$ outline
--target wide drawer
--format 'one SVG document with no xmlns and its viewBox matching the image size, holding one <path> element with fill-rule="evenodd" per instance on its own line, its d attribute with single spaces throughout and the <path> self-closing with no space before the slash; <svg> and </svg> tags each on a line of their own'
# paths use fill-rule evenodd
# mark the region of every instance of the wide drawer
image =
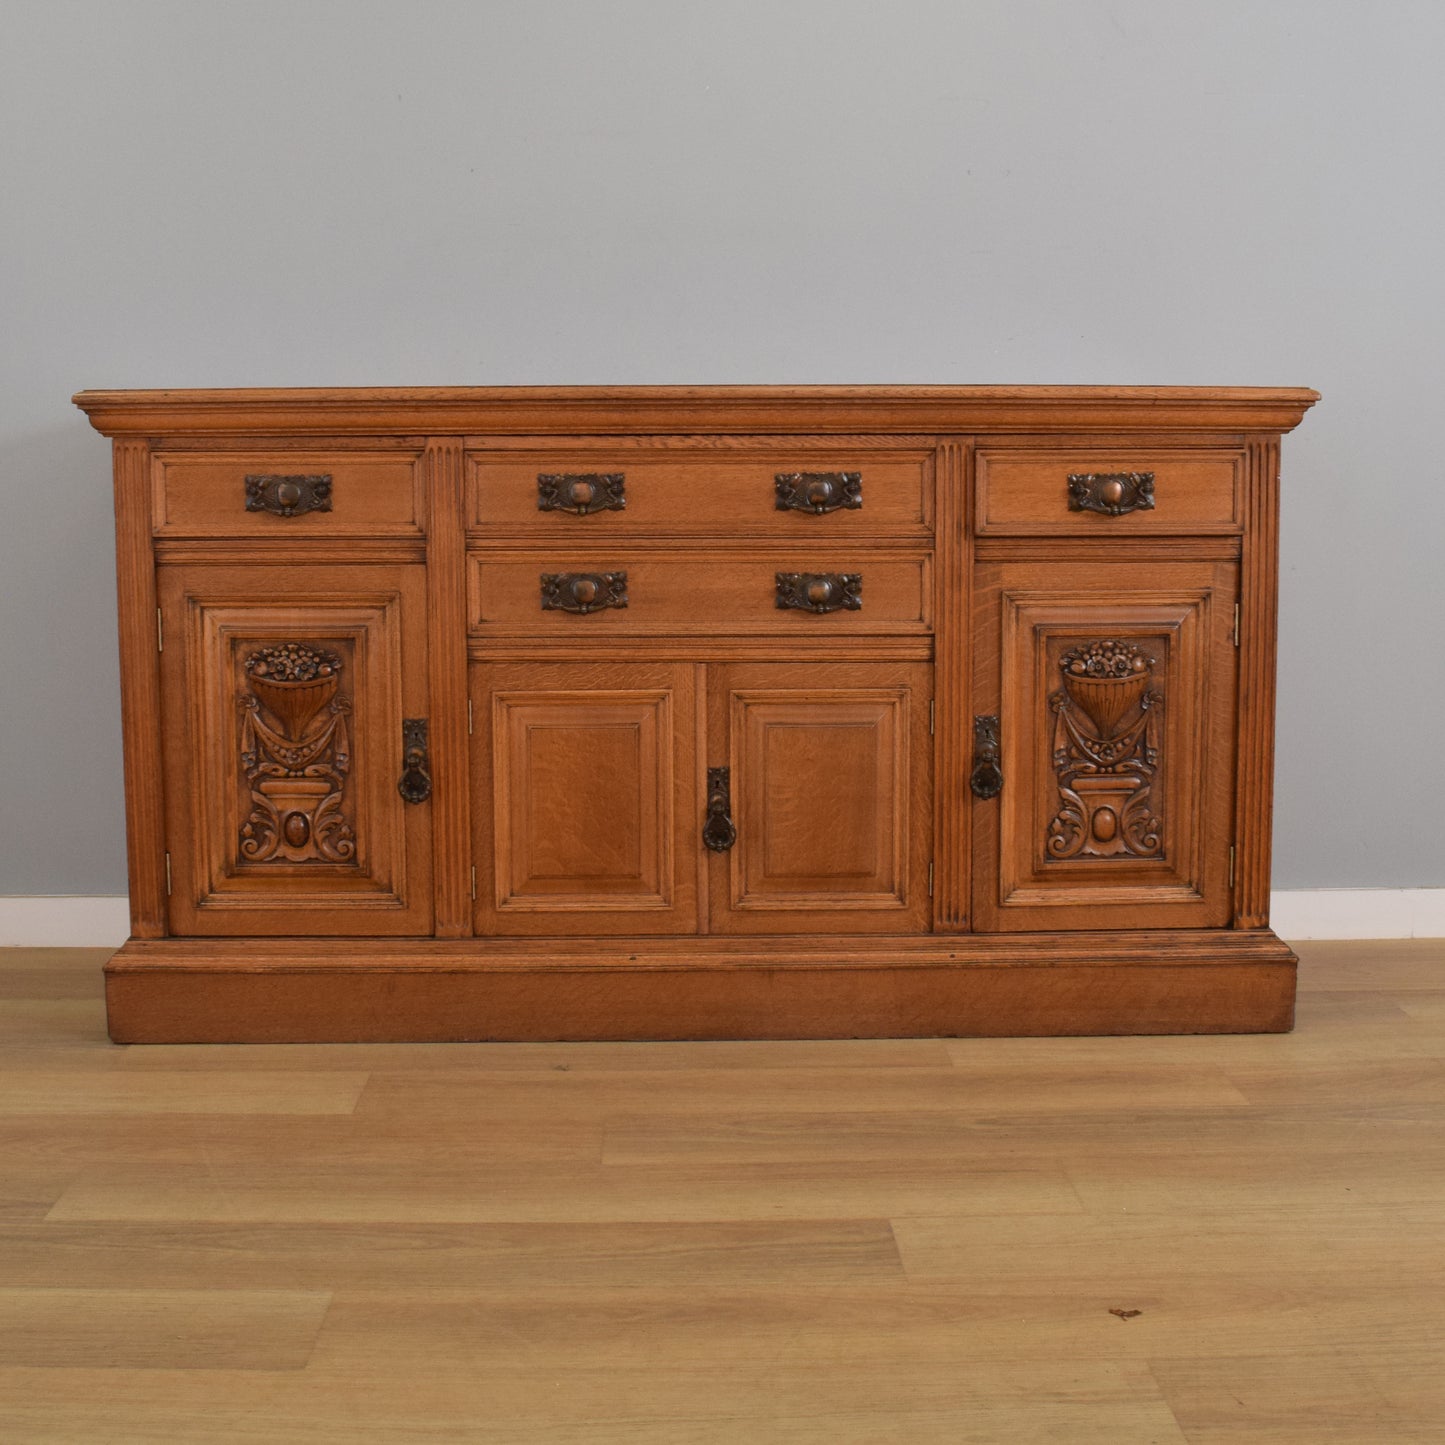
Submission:
<svg viewBox="0 0 1445 1445">
<path fill-rule="evenodd" d="M 583 450 L 489 451 L 469 456 L 469 519 L 486 537 L 508 534 L 561 539 L 647 533 L 657 535 L 717 532 L 729 537 L 750 534 L 798 540 L 924 531 L 929 523 L 933 450 L 838 446 L 835 450 L 731 447 L 702 450 L 598 444 Z"/>
<path fill-rule="evenodd" d="M 233 452 L 157 452 L 153 458 L 155 532 L 160 536 L 209 537 L 263 536 L 303 538 L 421 534 L 420 470 L 415 452 L 333 452 L 251 449 Z"/>
<path fill-rule="evenodd" d="M 1223 450 L 1177 449 L 1161 450 L 981 449 L 976 460 L 975 517 L 978 534 L 1049 534 L 1107 536 L 1142 533 L 1228 533 L 1241 531 L 1242 452 Z"/>
<path fill-rule="evenodd" d="M 590 633 L 717 634 L 772 632 L 927 632 L 931 622 L 928 554 L 881 553 L 872 549 L 803 554 L 784 550 L 743 554 L 655 551 L 643 554 L 600 549 L 515 553 L 488 551 L 469 558 L 470 617 L 473 629 L 483 633 L 524 633 L 530 636 L 583 635 Z M 780 593 L 803 606 L 779 606 Z"/>
</svg>

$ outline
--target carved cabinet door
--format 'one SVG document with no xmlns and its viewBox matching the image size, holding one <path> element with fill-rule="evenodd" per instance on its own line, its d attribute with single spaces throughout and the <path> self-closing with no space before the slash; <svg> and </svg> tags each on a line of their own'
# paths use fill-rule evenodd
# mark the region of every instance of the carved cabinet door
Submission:
<svg viewBox="0 0 1445 1445">
<path fill-rule="evenodd" d="M 709 854 L 710 928 L 715 932 L 913 932 L 930 928 L 928 875 L 931 846 L 931 755 L 929 724 L 932 669 L 925 663 L 719 664 L 708 669 L 708 788 L 701 835 Z"/>
<path fill-rule="evenodd" d="M 419 566 L 225 566 L 186 565 L 160 567 L 162 709 L 167 786 L 167 839 L 171 865 L 170 924 L 176 934 L 427 934 L 432 928 L 432 871 L 424 577 Z"/>
<path fill-rule="evenodd" d="M 1229 883 L 1234 761 L 1236 566 L 1231 562 L 1187 561 L 1140 564 L 1004 562 L 980 565 L 976 577 L 971 777 L 974 928 L 1000 931 L 1222 926 L 1231 922 Z"/>
<path fill-rule="evenodd" d="M 697 734 L 698 665 L 668 663 L 497 663 L 473 664 L 473 809 L 477 870 L 475 926 L 478 935 L 661 934 L 696 931 L 698 921 L 698 846 L 690 824 L 699 790 Z"/>
</svg>

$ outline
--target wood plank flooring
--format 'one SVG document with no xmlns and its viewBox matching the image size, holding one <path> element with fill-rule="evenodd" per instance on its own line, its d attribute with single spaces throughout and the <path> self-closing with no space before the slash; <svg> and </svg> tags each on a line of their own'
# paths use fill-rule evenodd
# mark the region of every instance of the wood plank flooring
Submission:
<svg viewBox="0 0 1445 1445">
<path fill-rule="evenodd" d="M 289 1441 L 341 1445 L 939 1445 L 1445 1442 L 1445 942 L 1301 944 L 1299 1028 L 1292 1036 L 678 1044 L 116 1047 L 105 1040 L 98 951 L 0 950 L 0 1439 L 8 1445 L 248 1445 Z"/>
</svg>

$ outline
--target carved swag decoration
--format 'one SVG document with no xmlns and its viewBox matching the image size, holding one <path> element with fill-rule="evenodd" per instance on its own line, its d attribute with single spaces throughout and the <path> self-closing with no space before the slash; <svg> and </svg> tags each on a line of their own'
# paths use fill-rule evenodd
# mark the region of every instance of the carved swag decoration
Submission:
<svg viewBox="0 0 1445 1445">
<path fill-rule="evenodd" d="M 239 851 L 243 860 L 255 863 L 267 861 L 349 863 L 357 854 L 354 833 L 342 810 L 345 782 L 351 763 L 347 720 L 352 703 L 339 690 L 342 659 L 332 652 L 295 642 L 262 647 L 243 661 L 248 690 L 237 697 L 241 723 L 240 763 L 250 794 L 251 812 L 240 831 Z"/>
<path fill-rule="evenodd" d="M 1055 716 L 1053 760 L 1062 805 L 1048 827 L 1046 846 L 1049 858 L 1162 857 L 1162 824 L 1150 797 L 1158 772 L 1162 694 L 1150 688 L 1156 661 L 1128 640 L 1108 639 L 1085 643 L 1065 652 L 1059 661 L 1064 687 L 1048 699 Z"/>
</svg>

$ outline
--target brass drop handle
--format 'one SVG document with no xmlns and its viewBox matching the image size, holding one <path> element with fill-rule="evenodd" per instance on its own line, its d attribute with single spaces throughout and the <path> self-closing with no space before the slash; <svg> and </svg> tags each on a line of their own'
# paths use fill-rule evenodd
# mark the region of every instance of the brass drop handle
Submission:
<svg viewBox="0 0 1445 1445">
<path fill-rule="evenodd" d="M 628 608 L 627 572 L 621 571 L 595 574 L 578 573 L 540 574 L 541 610 L 559 610 L 583 615 L 609 608 L 624 609 Z"/>
<path fill-rule="evenodd" d="M 777 572 L 775 576 L 775 596 L 777 609 L 800 610 L 820 614 L 844 610 L 856 611 L 862 608 L 862 574 L 822 574 Z"/>
<path fill-rule="evenodd" d="M 312 511 L 327 512 L 332 510 L 332 476 L 328 474 L 310 475 L 251 474 L 244 477 L 245 497 L 245 510 L 251 512 L 266 512 L 285 518 L 303 515 Z"/>
<path fill-rule="evenodd" d="M 814 514 L 822 514 L 841 509 L 859 509 L 863 506 L 861 472 L 840 472 L 779 473 L 775 475 L 775 506 L 777 510 L 792 510 Z"/>
<path fill-rule="evenodd" d="M 1004 783 L 1000 763 L 999 717 L 995 715 L 977 715 L 974 720 L 974 762 L 969 781 L 971 792 L 980 799 L 991 799 L 999 794 Z"/>
<path fill-rule="evenodd" d="M 408 804 L 419 804 L 431 797 L 432 781 L 429 770 L 428 737 L 428 719 L 404 719 L 402 725 L 403 747 L 403 770 L 397 786 L 400 795 Z"/>
<path fill-rule="evenodd" d="M 1067 479 L 1069 494 L 1069 511 L 1090 511 L 1109 516 L 1121 516 L 1136 510 L 1149 510 L 1155 507 L 1155 475 L 1151 472 L 1071 474 Z"/>
<path fill-rule="evenodd" d="M 705 819 L 702 831 L 702 841 L 707 848 L 718 853 L 726 852 L 733 847 L 737 837 L 736 828 L 730 816 L 730 768 L 722 767 L 707 770 L 708 793 Z"/>
<path fill-rule="evenodd" d="M 622 510 L 626 508 L 625 473 L 564 473 L 560 474 L 538 474 L 538 511 L 559 511 L 581 516 L 604 510 Z"/>
</svg>

